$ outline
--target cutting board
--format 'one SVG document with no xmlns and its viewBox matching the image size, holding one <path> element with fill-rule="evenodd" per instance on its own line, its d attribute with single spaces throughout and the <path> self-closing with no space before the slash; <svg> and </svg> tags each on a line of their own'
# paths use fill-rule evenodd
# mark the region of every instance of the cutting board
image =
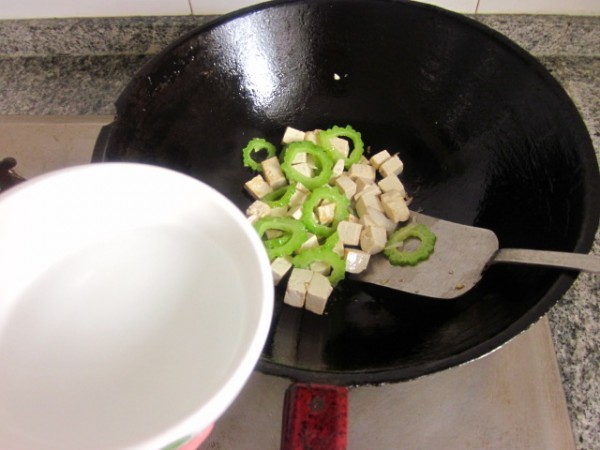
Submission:
<svg viewBox="0 0 600 450">
<path fill-rule="evenodd" d="M 351 388 L 349 395 L 349 450 L 385 450 L 389 449 L 418 450 L 442 449 L 447 450 L 562 450 L 576 449 L 548 322 L 544 317 L 539 322 L 495 352 L 465 365 L 409 382 Z M 95 140 L 101 126 L 112 121 L 109 116 L 37 116 L 0 117 L 0 157 L 12 156 L 18 159 L 17 171 L 27 178 L 62 167 L 89 162 Z M 267 450 L 279 448 L 283 399 L 289 380 L 257 373 L 253 374 L 238 398 L 218 422 L 210 437 L 200 449 Z"/>
</svg>

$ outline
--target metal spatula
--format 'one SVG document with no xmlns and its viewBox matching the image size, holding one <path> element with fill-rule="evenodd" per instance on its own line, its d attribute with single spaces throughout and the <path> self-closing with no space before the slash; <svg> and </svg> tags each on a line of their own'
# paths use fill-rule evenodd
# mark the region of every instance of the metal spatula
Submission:
<svg viewBox="0 0 600 450">
<path fill-rule="evenodd" d="M 426 260 L 415 266 L 392 266 L 382 253 L 372 256 L 367 270 L 351 277 L 358 280 L 424 296 L 445 299 L 455 298 L 470 290 L 481 279 L 482 273 L 490 264 L 501 263 L 511 263 L 550 266 L 600 273 L 600 257 L 591 255 L 551 251 L 516 249 L 499 249 L 499 243 L 495 233 L 487 229 L 463 225 L 443 220 L 422 214 L 413 212 L 412 219 L 417 223 L 422 223 L 435 233 L 437 238 L 434 253 Z"/>
</svg>

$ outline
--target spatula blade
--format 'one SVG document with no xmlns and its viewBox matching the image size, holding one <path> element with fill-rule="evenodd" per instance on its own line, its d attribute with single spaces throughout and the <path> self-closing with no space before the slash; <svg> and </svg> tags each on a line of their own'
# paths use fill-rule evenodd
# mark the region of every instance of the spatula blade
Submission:
<svg viewBox="0 0 600 450">
<path fill-rule="evenodd" d="M 418 213 L 412 213 L 413 221 L 426 225 L 437 237 L 434 252 L 428 259 L 415 266 L 392 266 L 382 253 L 372 256 L 367 270 L 351 277 L 360 281 L 383 286 L 405 292 L 442 299 L 452 299 L 464 294 L 478 282 L 484 269 L 499 247 L 498 239 L 491 230 L 454 223 Z"/>
</svg>

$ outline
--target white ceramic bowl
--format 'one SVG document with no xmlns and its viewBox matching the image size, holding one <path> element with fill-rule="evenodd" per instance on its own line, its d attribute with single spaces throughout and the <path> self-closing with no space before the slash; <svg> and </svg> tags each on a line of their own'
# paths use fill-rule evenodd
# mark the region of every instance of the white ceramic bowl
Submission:
<svg viewBox="0 0 600 450">
<path fill-rule="evenodd" d="M 29 180 L 0 196 L 0 448 L 16 450 L 88 450 L 176 448 L 211 425 L 233 401 L 254 368 L 267 336 L 272 311 L 273 289 L 269 263 L 259 238 L 241 212 L 219 192 L 195 179 L 174 171 L 149 165 L 122 163 L 100 163 L 61 170 Z"/>
</svg>

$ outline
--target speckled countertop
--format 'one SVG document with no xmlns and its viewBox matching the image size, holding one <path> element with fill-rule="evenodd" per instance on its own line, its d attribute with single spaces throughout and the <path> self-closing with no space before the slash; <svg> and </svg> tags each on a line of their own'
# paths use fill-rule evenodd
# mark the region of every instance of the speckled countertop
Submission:
<svg viewBox="0 0 600 450">
<path fill-rule="evenodd" d="M 145 61 L 169 43 L 186 32 L 211 19 L 205 16 L 175 17 L 29 20 L 0 21 L 0 115 L 112 115 L 115 111 L 113 103 L 129 80 Z M 578 107 L 591 135 L 596 152 L 600 156 L 600 17 L 534 16 L 476 16 L 477 20 L 505 34 L 539 59 L 563 85 Z M 582 274 L 560 302 L 548 313 L 577 447 L 582 450 L 600 449 L 600 278 L 596 275 Z M 592 252 L 600 256 L 600 235 L 598 235 Z"/>
</svg>

